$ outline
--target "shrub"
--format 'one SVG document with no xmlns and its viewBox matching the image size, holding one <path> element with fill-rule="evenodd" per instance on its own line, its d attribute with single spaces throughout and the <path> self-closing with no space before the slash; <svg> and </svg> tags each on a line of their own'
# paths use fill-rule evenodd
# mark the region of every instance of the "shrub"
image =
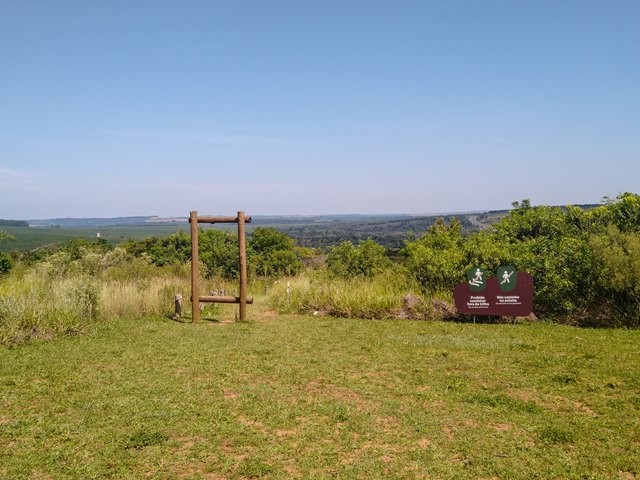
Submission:
<svg viewBox="0 0 640 480">
<path fill-rule="evenodd" d="M 603 293 L 601 297 L 616 305 L 619 313 L 627 318 L 624 324 L 636 326 L 640 324 L 640 233 L 623 233 L 614 225 L 610 225 L 606 234 L 592 236 L 590 240 L 597 262 L 601 267 L 601 271 L 598 277 L 598 285 Z"/>
<path fill-rule="evenodd" d="M 189 235 L 182 231 L 178 232 L 165 238 L 158 239 L 154 238 L 145 240 L 142 243 L 143 248 L 141 253 L 146 253 L 151 263 L 157 266 L 174 265 L 184 263 L 190 260 L 191 256 L 191 240 Z M 134 246 L 134 251 L 137 250 Z"/>
<path fill-rule="evenodd" d="M 443 219 L 438 219 L 421 238 L 413 242 L 408 242 L 403 252 L 406 258 L 406 263 L 408 270 L 421 286 L 423 291 L 432 293 L 451 289 L 463 279 L 466 263 L 463 247 L 464 239 L 461 234 L 461 224 L 453 218 L 448 226 Z"/>
<path fill-rule="evenodd" d="M 380 273 L 391 264 L 385 253 L 385 248 L 372 240 L 368 240 L 359 242 L 356 247 L 350 242 L 344 242 L 337 246 L 333 247 L 327 257 L 326 262 L 327 267 L 331 273 L 339 277 L 345 278 L 362 276 L 369 277 Z"/>
<path fill-rule="evenodd" d="M 306 272 L 285 282 L 278 282 L 269 290 L 268 301 L 271 308 L 283 313 L 327 314 L 338 317 L 374 318 L 379 319 L 405 317 L 425 318 L 426 308 L 420 297 L 416 295 L 405 274 L 395 269 L 389 269 L 377 275 L 368 277 L 362 276 L 347 278 L 337 277 L 325 271 Z M 404 299 L 409 294 L 421 300 L 408 311 Z"/>
<path fill-rule="evenodd" d="M 238 243 L 237 235 L 226 231 L 212 229 L 200 230 L 199 241 L 199 255 L 203 268 L 202 272 L 205 277 L 211 278 L 216 276 L 226 278 L 234 278 L 239 276 Z M 188 260 L 191 256 L 189 250 Z"/>
<path fill-rule="evenodd" d="M 8 274 L 11 270 L 13 266 L 13 262 L 12 258 L 8 255 L 4 253 L 0 252 L 0 275 Z"/>
<path fill-rule="evenodd" d="M 251 235 L 248 246 L 248 258 L 250 270 L 257 274 L 264 276 L 295 275 L 301 271 L 303 264 L 300 258 L 299 252 L 296 248 L 295 240 L 280 232 L 273 228 L 268 228 L 258 227 Z"/>
<path fill-rule="evenodd" d="M 9 273 L 13 266 L 13 262 L 11 257 L 4 253 L 0 252 L 0 275 L 3 275 Z M 4 240 L 13 240 L 14 237 L 5 233 L 0 231 L 0 243 Z"/>
</svg>

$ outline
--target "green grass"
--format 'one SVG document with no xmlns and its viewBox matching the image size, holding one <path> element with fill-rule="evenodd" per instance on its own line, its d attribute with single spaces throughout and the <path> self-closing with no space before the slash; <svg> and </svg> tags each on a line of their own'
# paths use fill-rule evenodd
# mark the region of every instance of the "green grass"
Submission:
<svg viewBox="0 0 640 480">
<path fill-rule="evenodd" d="M 251 307 L 254 321 L 243 323 L 204 322 L 194 325 L 159 318 L 95 325 L 89 334 L 0 348 L 0 478 L 230 478 L 404 478 L 515 478 L 528 479 L 637 478 L 640 472 L 640 377 L 638 367 L 640 330 L 587 330 L 551 325 L 479 325 L 416 321 L 376 321 L 276 315 Z"/>
</svg>

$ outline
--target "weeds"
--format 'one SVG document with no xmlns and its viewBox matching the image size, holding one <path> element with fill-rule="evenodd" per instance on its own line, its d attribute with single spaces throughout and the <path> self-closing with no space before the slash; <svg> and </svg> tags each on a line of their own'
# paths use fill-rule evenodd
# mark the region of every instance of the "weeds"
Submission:
<svg viewBox="0 0 640 480">
<path fill-rule="evenodd" d="M 47 260 L 29 268 L 19 268 L 0 280 L 0 344 L 12 344 L 23 343 L 34 338 L 49 338 L 56 335 L 82 332 L 95 322 L 123 318 L 137 318 L 148 316 L 169 315 L 173 308 L 173 298 L 176 293 L 186 294 L 189 290 L 188 281 L 179 269 L 155 267 L 145 264 L 143 260 L 130 258 L 121 248 L 102 254 L 80 248 L 76 256 L 61 252 L 51 255 Z"/>
</svg>

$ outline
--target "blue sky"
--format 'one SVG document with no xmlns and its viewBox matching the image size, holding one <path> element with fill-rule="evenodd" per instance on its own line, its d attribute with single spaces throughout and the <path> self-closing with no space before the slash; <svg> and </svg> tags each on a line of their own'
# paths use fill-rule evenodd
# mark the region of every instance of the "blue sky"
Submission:
<svg viewBox="0 0 640 480">
<path fill-rule="evenodd" d="M 421 213 L 508 208 L 511 202 L 529 197 L 534 204 L 590 203 L 625 191 L 640 192 L 640 1 L 626 1 L 354 1 L 41 1 L 5 0 L 0 5 L 0 218 L 42 218 L 64 216 L 185 215 L 191 210 L 226 214 L 242 209 L 250 214 Z"/>
</svg>

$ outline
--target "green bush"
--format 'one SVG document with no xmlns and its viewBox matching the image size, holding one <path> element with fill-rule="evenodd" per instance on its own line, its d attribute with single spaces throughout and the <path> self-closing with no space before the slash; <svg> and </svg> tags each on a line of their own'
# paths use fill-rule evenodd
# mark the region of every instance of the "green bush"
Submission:
<svg viewBox="0 0 640 480">
<path fill-rule="evenodd" d="M 301 271 L 303 264 L 300 258 L 300 252 L 296 248 L 295 240 L 273 228 L 258 227 L 251 235 L 248 245 L 248 259 L 250 270 L 258 275 L 265 276 L 295 275 Z"/>
<path fill-rule="evenodd" d="M 451 289 L 457 284 L 461 282 L 465 271 L 466 261 L 463 247 L 465 240 L 461 233 L 462 229 L 460 224 L 454 217 L 448 226 L 442 218 L 431 226 L 423 236 L 414 242 L 408 242 L 403 252 L 406 258 L 406 265 L 411 275 L 417 280 L 424 292 L 433 293 Z"/>
<path fill-rule="evenodd" d="M 327 267 L 331 273 L 339 277 L 345 278 L 356 277 L 370 277 L 380 273 L 391 264 L 387 257 L 385 248 L 372 240 L 360 241 L 356 247 L 350 242 L 345 242 L 333 247 L 327 257 L 326 262 Z"/>
<path fill-rule="evenodd" d="M 429 228 L 423 237 L 407 244 L 403 252 L 408 270 L 426 292 L 448 291 L 465 279 L 465 270 L 477 265 L 493 273 L 501 265 L 512 265 L 518 269 L 531 273 L 534 279 L 536 313 L 547 317 L 590 325 L 637 325 L 640 320 L 640 196 L 633 194 L 625 193 L 599 207 L 588 210 L 572 207 L 532 206 L 528 200 L 513 203 L 514 209 L 489 230 L 466 236 L 461 233 L 460 225 L 455 222 L 447 225 L 442 219 Z"/>
<path fill-rule="evenodd" d="M 11 270 L 13 266 L 13 262 L 12 258 L 8 255 L 4 253 L 0 252 L 0 275 L 8 274 Z"/>
<path fill-rule="evenodd" d="M 238 242 L 237 235 L 230 232 L 214 229 L 200 230 L 199 241 L 199 257 L 203 267 L 202 274 L 208 278 L 218 277 L 227 278 L 235 278 L 239 276 L 239 261 Z M 188 261 L 191 258 L 190 243 L 189 248 Z"/>
<path fill-rule="evenodd" d="M 144 247 L 142 251 L 147 254 L 151 263 L 157 266 L 174 265 L 184 263 L 190 260 L 191 256 L 191 240 L 189 235 L 182 231 L 176 233 L 167 237 L 159 239 L 154 238 L 145 240 L 141 242 Z"/>
<path fill-rule="evenodd" d="M 616 225 L 610 225 L 606 234 L 591 236 L 591 245 L 598 263 L 602 267 L 598 279 L 602 300 L 616 306 L 619 314 L 625 317 L 621 323 L 631 326 L 640 326 L 640 233 L 625 233 L 620 231 Z"/>
<path fill-rule="evenodd" d="M 0 252 L 0 275 L 8 274 L 11 270 L 13 266 L 13 262 L 12 258 L 8 255 L 4 253 Z M 0 231 L 0 243 L 4 240 L 13 240 L 14 237 L 5 233 Z"/>
<path fill-rule="evenodd" d="M 576 218 L 584 215 L 582 210 L 574 207 L 564 210 L 558 207 L 539 206 L 533 207 L 525 200 L 520 203 L 516 202 L 510 214 L 495 225 L 493 236 L 501 246 L 500 261 L 532 274 L 535 287 L 535 307 L 538 314 L 554 316 L 566 316 L 588 308 L 598 296 L 597 283 L 600 269 L 595 259 L 583 221 L 576 222 Z"/>
</svg>

